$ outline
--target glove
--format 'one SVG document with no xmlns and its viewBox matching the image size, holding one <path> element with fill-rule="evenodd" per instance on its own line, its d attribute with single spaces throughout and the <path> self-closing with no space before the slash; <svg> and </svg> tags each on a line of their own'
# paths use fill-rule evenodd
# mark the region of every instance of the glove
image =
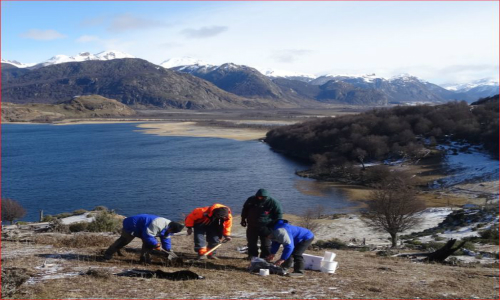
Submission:
<svg viewBox="0 0 500 300">
<path fill-rule="evenodd" d="M 191 229 L 193 228 L 187 228 L 187 234 L 188 236 L 191 235 L 193 230 Z"/>
<path fill-rule="evenodd" d="M 161 246 L 162 245 L 158 244 L 153 248 L 153 250 L 157 250 L 157 251 L 161 250 Z"/>
<path fill-rule="evenodd" d="M 240 223 L 242 227 L 246 227 L 247 225 L 247 224 L 246 220 L 242 219 L 241 223 Z"/>
<path fill-rule="evenodd" d="M 175 259 L 179 257 L 171 250 L 166 251 L 167 255 L 168 253 L 168 258 L 171 259 Z"/>
<path fill-rule="evenodd" d="M 266 257 L 266 261 L 270 262 L 271 261 L 274 259 L 275 255 L 274 254 L 270 254 Z"/>
<path fill-rule="evenodd" d="M 281 259 L 277 261 L 273 264 L 276 266 L 281 266 L 284 262 L 285 261 Z"/>
</svg>

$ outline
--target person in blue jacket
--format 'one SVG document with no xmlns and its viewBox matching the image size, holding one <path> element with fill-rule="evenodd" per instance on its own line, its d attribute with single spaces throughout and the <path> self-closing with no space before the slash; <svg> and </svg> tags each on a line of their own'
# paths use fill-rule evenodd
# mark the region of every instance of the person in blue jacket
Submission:
<svg viewBox="0 0 500 300">
<path fill-rule="evenodd" d="M 169 256 L 174 257 L 176 256 L 171 249 L 171 235 L 181 231 L 184 227 L 184 225 L 158 216 L 147 214 L 141 214 L 129 217 L 128 217 L 123 220 L 123 226 L 121 236 L 104 252 L 104 259 L 108 260 L 112 258 L 113 254 L 117 252 L 131 242 L 136 237 L 140 238 L 143 242 L 139 261 L 149 263 L 150 261 L 150 254 L 152 250 L 160 250 L 162 248 L 169 253 Z M 156 237 L 160 238 L 161 244 L 157 241 Z"/>
<path fill-rule="evenodd" d="M 272 242 L 270 251 L 271 253 L 267 258 L 268 261 L 272 261 L 275 255 L 278 251 L 281 245 L 283 245 L 283 251 L 281 257 L 274 264 L 277 266 L 281 266 L 286 269 L 291 267 L 293 262 L 294 271 L 288 275 L 295 277 L 302 277 L 304 269 L 304 260 L 302 255 L 312 242 L 314 238 L 314 234 L 308 229 L 289 224 L 287 220 L 278 220 L 273 226 L 272 228 L 264 227 L 262 228 L 263 234 L 267 234 Z"/>
</svg>

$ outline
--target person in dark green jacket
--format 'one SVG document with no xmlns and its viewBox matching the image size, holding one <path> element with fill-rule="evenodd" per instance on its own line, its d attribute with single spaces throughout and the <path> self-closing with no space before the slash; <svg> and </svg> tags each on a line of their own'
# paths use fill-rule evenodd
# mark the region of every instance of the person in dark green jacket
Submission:
<svg viewBox="0 0 500 300">
<path fill-rule="evenodd" d="M 248 254 L 249 258 L 259 256 L 258 242 L 259 238 L 261 245 L 260 250 L 260 258 L 266 258 L 270 253 L 270 247 L 271 243 L 267 236 L 261 234 L 261 228 L 270 225 L 280 219 L 282 219 L 282 208 L 280 202 L 272 197 L 266 189 L 259 189 L 255 195 L 248 198 L 243 206 L 241 217 L 241 225 L 247 228 L 246 234 L 247 238 Z"/>
</svg>

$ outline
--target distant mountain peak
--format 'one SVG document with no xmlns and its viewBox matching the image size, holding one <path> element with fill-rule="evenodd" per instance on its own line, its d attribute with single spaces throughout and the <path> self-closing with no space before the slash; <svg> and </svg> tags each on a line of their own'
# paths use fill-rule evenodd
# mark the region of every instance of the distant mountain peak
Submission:
<svg viewBox="0 0 500 300">
<path fill-rule="evenodd" d="M 25 68 L 30 67 L 36 64 L 33 63 L 29 64 L 22 63 L 16 60 L 9 60 L 1 59 L 1 63 L 4 63 L 12 65 L 18 68 Z"/>
<path fill-rule="evenodd" d="M 176 58 L 171 58 L 164 61 L 159 65 L 165 68 L 186 67 L 193 66 L 204 67 L 204 66 L 208 67 L 213 66 L 199 59 L 194 58 L 190 57 L 180 57 Z"/>
<path fill-rule="evenodd" d="M 485 86 L 493 86 L 491 87 L 499 86 L 499 82 L 498 79 L 490 78 L 484 78 L 470 82 L 464 83 L 453 83 L 443 84 L 442 86 L 446 89 L 452 91 L 467 91 L 474 88 Z"/>
<path fill-rule="evenodd" d="M 106 50 L 108 51 L 103 51 L 96 54 L 92 54 L 89 52 L 80 52 L 79 54 L 72 56 L 63 55 L 63 54 L 56 55 L 45 61 L 36 65 L 35 67 L 42 67 L 57 64 L 71 62 L 78 62 L 94 60 L 107 60 L 127 58 L 136 58 L 129 54 L 123 52 L 112 50 Z"/>
<path fill-rule="evenodd" d="M 291 79 L 295 78 L 299 78 L 310 79 L 311 80 L 316 78 L 317 76 L 310 74 L 297 72 L 289 71 L 274 69 L 266 68 L 268 69 L 261 68 L 257 68 L 261 73 L 269 77 L 275 78 L 279 77 L 286 78 L 291 78 Z"/>
</svg>

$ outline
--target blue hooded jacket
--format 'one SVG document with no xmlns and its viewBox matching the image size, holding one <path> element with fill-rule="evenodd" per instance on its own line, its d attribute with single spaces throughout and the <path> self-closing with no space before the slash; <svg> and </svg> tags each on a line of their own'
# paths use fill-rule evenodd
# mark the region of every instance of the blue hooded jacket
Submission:
<svg viewBox="0 0 500 300">
<path fill-rule="evenodd" d="M 140 214 L 124 219 L 123 224 L 123 229 L 128 232 L 132 234 L 134 237 L 138 237 L 142 239 L 144 243 L 152 247 L 156 247 L 158 243 L 155 237 L 160 237 L 161 244 L 163 249 L 170 251 L 171 249 L 171 234 L 167 233 L 168 225 L 171 221 L 164 218 L 153 215 L 145 214 Z"/>
<path fill-rule="evenodd" d="M 314 234 L 308 229 L 288 224 L 288 221 L 284 220 L 279 220 L 273 227 L 272 233 L 273 237 L 272 238 L 271 253 L 276 254 L 281 244 L 283 244 L 284 249 L 282 255 L 280 259 L 285 260 L 289 258 L 293 252 L 295 245 L 307 240 L 314 238 Z"/>
</svg>

